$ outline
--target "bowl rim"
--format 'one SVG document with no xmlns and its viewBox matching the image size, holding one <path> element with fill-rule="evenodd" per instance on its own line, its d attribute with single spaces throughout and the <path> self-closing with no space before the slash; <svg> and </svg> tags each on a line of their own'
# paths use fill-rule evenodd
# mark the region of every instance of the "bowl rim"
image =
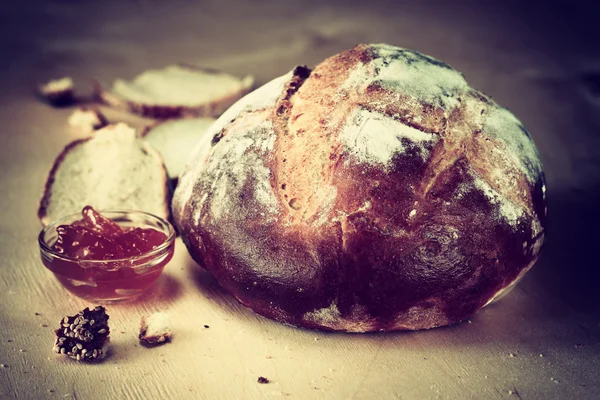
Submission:
<svg viewBox="0 0 600 400">
<path fill-rule="evenodd" d="M 176 235 L 173 225 L 167 220 L 154 214 L 144 211 L 129 209 L 108 209 L 104 210 L 95 210 L 101 214 L 108 213 L 132 214 L 143 215 L 164 224 L 168 229 L 168 233 L 167 237 L 163 243 L 151 251 L 142 254 L 124 258 L 104 259 L 81 259 L 64 255 L 55 251 L 48 245 L 44 239 L 45 234 L 67 220 L 74 218 L 81 217 L 81 212 L 70 214 L 55 220 L 43 227 L 38 236 L 38 243 L 41 251 L 47 253 L 51 254 L 54 258 L 58 258 L 63 260 L 80 264 L 85 264 L 85 267 L 105 265 L 108 263 L 118 263 L 129 262 L 144 259 L 150 259 L 161 254 L 170 248 L 174 242 Z M 143 268 L 144 264 L 128 266 L 130 268 Z M 164 234 L 164 229 L 160 231 Z"/>
</svg>

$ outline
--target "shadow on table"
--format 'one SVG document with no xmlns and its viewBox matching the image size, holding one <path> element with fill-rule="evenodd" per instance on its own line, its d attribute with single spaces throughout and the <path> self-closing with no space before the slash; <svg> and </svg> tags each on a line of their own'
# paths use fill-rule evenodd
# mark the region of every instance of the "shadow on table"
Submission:
<svg viewBox="0 0 600 400">
<path fill-rule="evenodd" d="M 530 272 L 527 278 L 533 280 L 549 292 L 560 298 L 563 302 L 579 311 L 600 318 L 600 294 L 598 290 L 600 283 L 600 255 L 599 251 L 600 231 L 600 202 L 597 196 L 600 188 L 596 186 L 592 189 L 562 193 L 555 193 L 549 192 L 547 237 L 540 259 L 537 264 Z"/>
<path fill-rule="evenodd" d="M 134 301 L 125 303 L 129 305 L 136 305 L 149 302 L 161 306 L 175 302 L 181 297 L 182 291 L 182 285 L 175 277 L 168 273 L 163 273 L 151 288 Z"/>
<path fill-rule="evenodd" d="M 204 296 L 222 309 L 228 314 L 236 316 L 244 315 L 246 318 L 250 317 L 263 318 L 246 307 L 242 305 L 220 285 L 214 277 L 206 270 L 200 266 L 190 257 L 188 257 L 186 268 L 190 273 L 196 287 Z"/>
<path fill-rule="evenodd" d="M 540 345 L 553 346 L 558 350 L 567 352 L 579 345 L 586 346 L 600 343 L 600 326 L 595 322 L 600 314 L 600 297 L 597 292 L 600 281 L 600 258 L 597 254 L 596 242 L 600 237 L 600 206 L 596 205 L 595 190 L 581 192 L 549 193 L 549 217 L 546 241 L 539 262 L 511 294 L 475 314 L 470 320 L 450 326 L 427 331 L 360 334 L 331 333 L 300 329 L 278 324 L 283 329 L 295 330 L 297 334 L 289 336 L 289 340 L 303 342 L 303 336 L 318 336 L 324 338 L 340 335 L 352 339 L 355 345 L 380 342 L 417 348 L 430 347 L 466 348 L 470 346 L 486 347 L 491 341 L 502 347 L 528 349 L 535 353 Z M 241 319 L 254 318 L 263 319 L 239 303 L 220 286 L 213 276 L 188 257 L 186 268 L 190 273 L 198 290 L 228 314 Z M 573 315 L 572 309 L 588 318 L 582 318 Z"/>
</svg>

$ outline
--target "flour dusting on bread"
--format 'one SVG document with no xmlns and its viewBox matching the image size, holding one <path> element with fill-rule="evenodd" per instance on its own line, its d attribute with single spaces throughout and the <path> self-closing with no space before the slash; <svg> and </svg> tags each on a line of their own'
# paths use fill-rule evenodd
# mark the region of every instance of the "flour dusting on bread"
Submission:
<svg viewBox="0 0 600 400">
<path fill-rule="evenodd" d="M 525 175 L 530 184 L 534 184 L 542 171 L 542 167 L 538 152 L 529 134 L 518 119 L 508 110 L 494 103 L 488 110 L 484 120 L 483 129 L 484 133 L 502 141 L 506 145 L 507 149 L 506 153 L 517 156 L 520 169 Z"/>
<path fill-rule="evenodd" d="M 395 154 L 402 154 L 409 146 L 418 150 L 418 154 L 425 161 L 429 152 L 422 142 L 433 144 L 438 141 L 439 137 L 433 134 L 423 132 L 415 128 L 406 125 L 392 118 L 377 112 L 369 111 L 358 107 L 348 120 L 347 124 L 340 133 L 339 139 L 344 144 L 344 148 L 361 163 L 378 164 L 385 167 L 389 167 Z"/>
<path fill-rule="evenodd" d="M 210 156 L 203 171 L 202 189 L 196 188 L 207 192 L 206 201 L 212 216 L 217 220 L 228 217 L 231 212 L 236 213 L 231 217 L 240 218 L 244 215 L 254 215 L 265 212 L 267 221 L 277 213 L 278 203 L 272 188 L 269 183 L 270 171 L 265 167 L 263 159 L 266 153 L 272 149 L 275 136 L 272 125 L 269 121 L 265 121 L 255 114 L 247 114 L 234 121 L 229 128 L 228 132 L 211 151 Z M 247 132 L 237 128 L 241 125 L 251 127 Z M 205 204 L 197 204 L 199 211 Z"/>
<path fill-rule="evenodd" d="M 339 331 L 356 332 L 364 332 L 373 330 L 376 325 L 373 320 L 364 307 L 357 305 L 353 306 L 348 315 L 342 315 L 337 304 L 337 300 L 334 300 L 329 306 L 305 313 L 302 318 L 305 323 L 317 325 Z"/>
<path fill-rule="evenodd" d="M 198 160 L 206 160 L 211 152 L 211 142 L 222 133 L 225 127 L 241 116 L 250 113 L 254 111 L 273 106 L 282 94 L 286 84 L 292 76 L 292 70 L 286 74 L 268 83 L 252 92 L 237 102 L 218 118 L 195 148 L 191 155 L 178 183 L 178 191 L 183 194 L 174 199 L 173 205 L 174 209 L 183 209 L 188 200 L 192 195 L 196 186 L 196 182 L 195 178 L 203 172 L 207 166 L 205 162 L 198 162 Z M 267 151 L 269 147 L 273 145 L 274 141 L 274 136 L 268 140 L 261 141 L 261 146 L 267 146 L 261 151 Z M 202 208 L 202 204 L 195 206 L 198 214 Z M 197 221 L 199 217 L 199 213 L 194 219 Z M 242 143 L 237 146 L 246 146 Z M 225 186 L 222 190 L 226 190 Z M 268 198 L 267 194 L 264 198 Z"/>
<path fill-rule="evenodd" d="M 479 177 L 474 178 L 474 186 L 482 192 L 489 200 L 491 204 L 497 208 L 500 217 L 504 219 L 510 226 L 516 226 L 520 218 L 524 216 L 526 212 L 524 208 L 512 202 L 501 194 L 501 193 L 493 189 L 486 181 Z"/>
<path fill-rule="evenodd" d="M 448 111 L 459 105 L 459 98 L 469 87 L 462 74 L 446 64 L 432 57 L 413 51 L 383 44 L 370 45 L 374 58 L 366 64 L 359 64 L 351 73 L 342 87 L 349 89 L 356 87 L 363 90 L 369 86 L 375 84 L 387 89 L 404 93 L 413 98 L 416 104 L 427 104 L 442 108 Z"/>
</svg>

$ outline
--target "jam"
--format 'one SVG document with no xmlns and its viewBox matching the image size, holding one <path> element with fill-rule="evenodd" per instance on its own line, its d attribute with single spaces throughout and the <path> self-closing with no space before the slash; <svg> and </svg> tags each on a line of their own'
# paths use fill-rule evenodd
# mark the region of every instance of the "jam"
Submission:
<svg viewBox="0 0 600 400">
<path fill-rule="evenodd" d="M 75 220 L 68 224 L 61 223 L 55 227 L 52 240 L 45 244 L 50 248 L 46 252 L 42 245 L 42 259 L 45 265 L 67 289 L 79 297 L 91 300 L 117 301 L 137 297 L 152 285 L 160 275 L 163 269 L 173 256 L 174 245 L 172 227 L 166 221 L 162 221 L 168 227 L 165 233 L 143 223 L 139 227 L 129 218 L 116 218 L 121 224 L 99 213 L 90 206 L 86 206 L 82 211 L 82 218 Z M 150 214 L 138 213 L 149 218 Z M 123 212 L 128 215 L 133 212 Z"/>
</svg>

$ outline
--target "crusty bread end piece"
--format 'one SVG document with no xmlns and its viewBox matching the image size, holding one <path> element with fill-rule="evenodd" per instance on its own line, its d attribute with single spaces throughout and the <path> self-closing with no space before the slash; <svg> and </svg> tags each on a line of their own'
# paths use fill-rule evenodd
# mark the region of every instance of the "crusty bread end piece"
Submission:
<svg viewBox="0 0 600 400">
<path fill-rule="evenodd" d="M 84 206 L 91 205 L 99 210 L 122 209 L 130 209 L 148 212 L 166 219 L 170 218 L 170 193 L 164 164 L 159 154 L 148 144 L 136 136 L 136 131 L 122 122 L 99 130 L 91 137 L 74 141 L 67 145 L 57 158 L 49 174 L 39 208 L 38 215 L 43 225 L 70 214 L 80 212 Z"/>
<path fill-rule="evenodd" d="M 151 118 L 160 119 L 187 117 L 215 117 L 220 115 L 236 101 L 250 91 L 255 79 L 251 76 L 240 78 L 223 72 L 181 64 L 168 66 L 162 69 L 145 71 L 130 81 L 117 79 L 110 90 L 103 87 L 99 82 L 95 82 L 95 93 L 100 100 L 113 107 Z"/>
</svg>

